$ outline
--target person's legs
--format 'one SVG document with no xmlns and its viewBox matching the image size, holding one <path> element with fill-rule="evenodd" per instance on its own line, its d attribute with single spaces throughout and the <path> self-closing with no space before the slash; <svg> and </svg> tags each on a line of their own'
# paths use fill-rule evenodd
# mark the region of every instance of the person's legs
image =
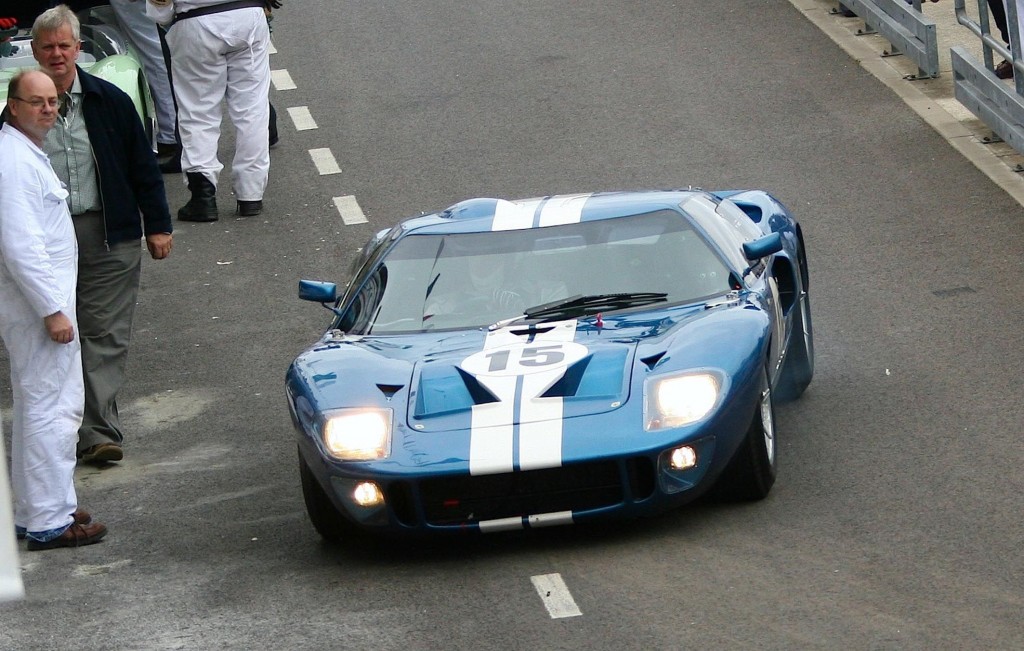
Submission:
<svg viewBox="0 0 1024 651">
<path fill-rule="evenodd" d="M 165 35 L 171 54 L 171 66 L 174 94 L 178 107 L 179 132 L 183 149 L 182 167 L 185 172 L 200 173 L 216 187 L 219 174 L 223 167 L 217 156 L 221 124 L 221 103 L 224 97 L 227 80 L 227 65 L 224 55 L 225 43 L 203 27 L 202 23 L 208 16 L 178 21 Z"/>
<path fill-rule="evenodd" d="M 158 129 L 156 137 L 158 144 L 176 145 L 175 124 L 176 120 L 174 101 L 169 77 L 156 24 L 145 15 L 145 3 L 140 0 L 110 0 L 110 4 L 122 26 L 124 32 L 140 55 L 156 109 Z"/>
<path fill-rule="evenodd" d="M 73 218 L 79 243 L 79 274 L 77 290 L 79 331 L 81 337 L 85 392 L 84 418 L 79 431 L 78 453 L 87 461 L 115 461 L 120 459 L 119 450 L 107 449 L 102 457 L 91 458 L 90 450 L 101 444 L 122 445 L 124 436 L 119 419 L 116 397 L 124 383 L 133 316 L 139 288 L 142 249 L 140 242 L 132 240 L 108 246 L 104 244 L 103 220 L 97 212 Z"/>
<path fill-rule="evenodd" d="M 5 321 L 2 326 L 2 335 L 10 357 L 12 390 L 14 395 L 14 413 L 12 433 L 12 484 L 15 494 L 15 525 L 27 530 L 29 536 L 58 535 L 72 523 L 72 514 L 78 507 L 73 481 L 77 430 L 81 421 L 83 388 L 80 351 L 77 341 L 69 344 L 59 344 L 50 340 L 39 318 L 26 321 Z M 73 302 L 68 311 L 74 315 Z"/>
<path fill-rule="evenodd" d="M 260 10 L 230 12 L 247 16 L 245 21 L 238 20 L 239 39 L 244 39 L 240 46 L 227 54 L 227 102 L 229 115 L 236 128 L 237 140 L 232 166 L 233 186 L 239 201 L 250 202 L 262 200 L 268 179 L 270 163 L 269 146 L 269 91 L 270 85 L 269 52 L 269 32 L 265 18 Z"/>
</svg>

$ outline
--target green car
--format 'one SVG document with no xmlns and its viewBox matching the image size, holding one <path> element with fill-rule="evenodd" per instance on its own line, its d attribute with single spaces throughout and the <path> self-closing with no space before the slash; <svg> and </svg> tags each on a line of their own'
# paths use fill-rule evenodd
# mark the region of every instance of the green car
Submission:
<svg viewBox="0 0 1024 651">
<path fill-rule="evenodd" d="M 121 32 L 114 13 L 110 6 L 104 5 L 81 11 L 77 15 L 81 24 L 82 49 L 77 64 L 84 70 L 117 86 L 131 98 L 142 121 L 148 138 L 155 152 L 157 129 L 155 107 L 141 61 L 127 39 Z M 28 28 L 12 34 L 10 40 L 0 44 L 0 105 L 6 105 L 8 81 L 18 70 L 38 67 L 31 50 L 31 41 Z M 10 32 L 0 32 L 0 40 Z"/>
</svg>

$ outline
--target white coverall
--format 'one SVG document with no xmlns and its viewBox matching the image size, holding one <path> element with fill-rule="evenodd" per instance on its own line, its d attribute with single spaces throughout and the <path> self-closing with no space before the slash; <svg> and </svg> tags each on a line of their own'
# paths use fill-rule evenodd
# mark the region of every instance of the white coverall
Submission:
<svg viewBox="0 0 1024 651">
<path fill-rule="evenodd" d="M 236 129 L 236 145 L 232 168 L 233 189 L 239 201 L 262 201 L 269 174 L 270 160 L 268 133 L 270 76 L 269 57 L 270 34 L 265 13 L 260 7 L 250 7 L 174 21 L 165 36 L 171 53 L 172 84 L 178 107 L 179 133 L 183 149 L 182 172 L 201 172 L 216 186 L 222 165 L 217 156 L 221 124 L 221 102 L 226 100 L 229 116 Z M 174 16 L 201 7 L 224 4 L 225 0 L 148 0 L 146 13 L 160 24 L 167 24 Z"/>
<path fill-rule="evenodd" d="M 0 128 L 0 332 L 9 354 L 13 395 L 12 464 L 11 482 L 15 496 L 15 524 L 32 532 L 50 531 L 70 524 L 78 505 L 73 480 L 76 458 L 77 431 L 82 421 L 84 400 L 81 357 L 75 314 L 77 267 L 77 242 L 66 200 L 68 194 L 53 171 L 45 153 L 9 123 Z M 76 335 L 72 343 L 62 344 L 51 341 L 42 319 L 60 311 L 72 321 Z"/>
<path fill-rule="evenodd" d="M 167 144 L 176 143 L 175 128 L 175 109 L 170 82 L 156 25 L 146 14 L 145 8 L 146 4 L 145 0 L 108 0 L 124 32 L 133 46 L 139 53 L 152 94 L 157 114 L 157 142 Z"/>
</svg>

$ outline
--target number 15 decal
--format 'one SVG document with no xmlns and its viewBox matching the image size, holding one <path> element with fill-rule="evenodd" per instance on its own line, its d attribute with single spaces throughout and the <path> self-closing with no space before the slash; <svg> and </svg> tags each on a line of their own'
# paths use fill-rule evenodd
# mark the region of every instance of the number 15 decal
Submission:
<svg viewBox="0 0 1024 651">
<path fill-rule="evenodd" d="M 552 344 L 530 345 L 517 344 L 485 350 L 474 354 L 464 360 L 461 365 L 464 370 L 475 375 L 506 376 L 515 376 L 548 371 L 567 367 L 584 358 L 589 353 L 585 346 L 572 342 L 560 342 Z"/>
</svg>

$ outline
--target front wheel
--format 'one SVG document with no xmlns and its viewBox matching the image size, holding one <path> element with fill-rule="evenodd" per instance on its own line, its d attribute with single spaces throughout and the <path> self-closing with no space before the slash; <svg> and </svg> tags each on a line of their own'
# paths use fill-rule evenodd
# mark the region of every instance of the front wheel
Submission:
<svg viewBox="0 0 1024 651">
<path fill-rule="evenodd" d="M 776 479 L 777 467 L 777 446 L 772 393 L 768 381 L 767 369 L 762 374 L 759 400 L 750 425 L 743 441 L 715 485 L 714 492 L 716 497 L 729 501 L 755 501 L 763 499 L 768 495 Z"/>
</svg>

